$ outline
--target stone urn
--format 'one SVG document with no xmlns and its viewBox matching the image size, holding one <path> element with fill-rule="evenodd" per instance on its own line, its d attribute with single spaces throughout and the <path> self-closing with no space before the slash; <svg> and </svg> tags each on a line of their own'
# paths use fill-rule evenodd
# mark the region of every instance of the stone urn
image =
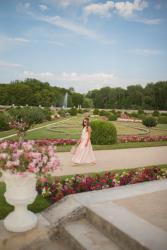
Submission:
<svg viewBox="0 0 167 250">
<path fill-rule="evenodd" d="M 2 181 L 4 181 L 6 185 L 6 191 L 4 195 L 7 202 L 12 205 L 14 206 L 14 211 L 9 214 L 4 220 L 4 225 L 7 230 L 13 232 L 24 232 L 29 230 L 35 227 L 37 223 L 37 219 L 36 215 L 27 209 L 27 205 L 33 203 L 37 195 L 36 186 L 36 178 L 34 174 L 30 173 L 14 174 L 7 171 L 3 171 L 2 176 Z"/>
</svg>

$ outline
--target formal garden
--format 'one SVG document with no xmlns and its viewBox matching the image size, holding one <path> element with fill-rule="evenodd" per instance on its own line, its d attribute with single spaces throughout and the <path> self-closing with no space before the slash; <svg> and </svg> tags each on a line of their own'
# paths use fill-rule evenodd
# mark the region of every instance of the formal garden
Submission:
<svg viewBox="0 0 167 250">
<path fill-rule="evenodd" d="M 91 121 L 92 133 L 91 138 L 94 150 L 101 150 L 139 147 L 160 146 L 167 145 L 167 126 L 166 122 L 167 118 L 166 114 L 161 114 L 157 111 L 150 113 L 146 113 L 141 110 L 134 112 L 121 112 L 120 110 L 88 109 L 63 109 L 35 107 L 27 107 L 11 107 L 6 109 L 1 112 L 1 130 L 0 135 L 1 139 L 0 148 L 0 167 L 3 172 L 7 170 L 15 173 L 17 172 L 24 173 L 28 172 L 36 174 L 37 178 L 36 189 L 38 193 L 37 197 L 34 203 L 29 205 L 29 209 L 35 212 L 39 212 L 67 195 L 81 192 L 97 190 L 146 181 L 157 180 L 167 178 L 167 165 L 153 166 L 128 170 L 124 169 L 106 172 L 100 172 L 99 174 L 79 175 L 57 177 L 53 177 L 49 171 L 54 171 L 58 168 L 59 162 L 56 156 L 52 155 L 53 150 L 59 152 L 70 151 L 72 145 L 76 144 L 81 132 L 83 117 L 89 117 Z M 0 184 L 0 220 L 6 217 L 14 208 L 6 202 L 3 195 L 5 191 L 5 185 L 2 181 Z M 50 154 L 51 160 L 47 159 L 41 163 L 40 158 Z M 42 155 L 34 155 L 35 152 Z"/>
</svg>

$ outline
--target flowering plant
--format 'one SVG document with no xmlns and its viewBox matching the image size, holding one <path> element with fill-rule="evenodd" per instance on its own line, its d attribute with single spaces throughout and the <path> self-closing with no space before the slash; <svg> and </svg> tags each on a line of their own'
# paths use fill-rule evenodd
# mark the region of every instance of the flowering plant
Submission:
<svg viewBox="0 0 167 250">
<path fill-rule="evenodd" d="M 160 141 L 165 141 L 167 140 L 167 136 L 144 136 L 132 135 L 129 135 L 125 136 L 120 136 L 119 140 L 121 143 L 132 142 L 145 142 Z"/>
<path fill-rule="evenodd" d="M 54 139 L 44 139 L 36 140 L 36 143 L 40 145 L 50 145 L 50 143 L 53 143 L 55 145 L 72 145 L 76 144 L 78 140 L 76 139 L 65 139 L 61 138 L 57 139 L 56 138 Z"/>
<path fill-rule="evenodd" d="M 18 138 L 19 138 L 20 143 L 21 143 L 25 135 L 27 130 L 30 128 L 31 124 L 27 122 L 22 120 L 18 121 L 17 120 L 13 120 L 9 122 L 9 127 L 13 129 L 16 129 Z"/>
<path fill-rule="evenodd" d="M 18 142 L 9 142 L 5 141 L 0 143 L 0 170 L 4 171 L 8 171 L 12 173 L 28 173 L 43 174 L 56 170 L 59 165 L 59 161 L 55 152 L 54 147 L 53 145 L 47 146 L 40 146 L 35 143 L 35 141 L 31 141 L 23 142 L 21 144 Z"/>
<path fill-rule="evenodd" d="M 55 202 L 67 195 L 72 194 L 89 191 L 105 189 L 111 188 L 124 185 L 137 183 L 141 182 L 148 181 L 163 179 L 167 178 L 167 168 L 151 167 L 146 168 L 142 168 L 132 169 L 124 171 L 116 172 L 106 172 L 101 174 L 91 175 L 90 176 L 78 175 L 78 174 L 71 177 L 65 178 L 52 177 L 50 176 L 43 178 L 39 178 L 37 184 L 37 190 L 40 195 L 41 193 L 43 197 L 47 198 L 53 202 Z"/>
</svg>

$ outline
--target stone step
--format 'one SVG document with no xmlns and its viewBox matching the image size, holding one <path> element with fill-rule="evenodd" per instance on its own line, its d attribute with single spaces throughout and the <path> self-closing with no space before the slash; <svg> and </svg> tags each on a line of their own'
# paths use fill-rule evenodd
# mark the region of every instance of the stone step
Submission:
<svg viewBox="0 0 167 250">
<path fill-rule="evenodd" d="M 71 222 L 68 224 L 64 226 L 64 232 L 63 230 L 64 237 L 69 244 L 70 248 L 73 250 L 102 250 L 100 249 L 107 250 L 120 250 L 120 248 L 116 245 L 108 238 L 105 236 L 91 224 L 85 219 L 84 218 L 77 221 Z"/>
<path fill-rule="evenodd" d="M 111 202 L 107 202 L 104 207 L 104 204 L 100 204 L 87 206 L 86 219 L 96 227 L 100 231 L 107 237 L 118 245 L 125 250 L 161 250 L 166 250 L 167 242 L 167 233 L 159 228 L 141 218 L 137 217 L 137 216 L 126 209 L 122 207 Z"/>
<path fill-rule="evenodd" d="M 29 246 L 26 247 L 28 248 L 23 248 L 20 250 L 71 250 L 68 248 L 70 247 L 66 245 L 62 240 L 58 239 L 59 240 L 46 240 L 33 242 L 33 244 Z"/>
</svg>

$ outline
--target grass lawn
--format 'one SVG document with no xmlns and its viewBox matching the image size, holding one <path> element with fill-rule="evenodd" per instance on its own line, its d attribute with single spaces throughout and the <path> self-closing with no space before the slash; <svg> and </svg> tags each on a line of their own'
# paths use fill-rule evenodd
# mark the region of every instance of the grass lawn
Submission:
<svg viewBox="0 0 167 250">
<path fill-rule="evenodd" d="M 2 182 L 0 182 L 0 220 L 4 219 L 12 210 L 13 212 L 13 206 L 9 205 L 6 201 L 4 196 L 5 190 L 5 184 Z M 40 195 L 39 194 L 33 204 L 29 205 L 28 208 L 30 210 L 36 213 L 38 213 L 42 211 L 51 205 L 51 202 L 45 198 Z M 119 169 L 120 170 L 112 170 L 109 172 L 115 172 L 117 173 L 129 171 L 129 169 Z M 72 176 L 65 176 L 61 177 L 61 180 L 63 180 L 67 178 L 71 178 L 74 176 L 70 175 Z M 159 167 L 163 168 L 167 168 L 167 165 L 160 165 Z M 90 176 L 94 176 L 98 173 L 91 173 Z M 105 172 L 101 172 L 99 174 L 101 175 Z M 134 170 L 132 169 L 130 169 L 130 170 Z M 133 168 L 136 169 L 138 168 Z M 88 174 L 87 175 L 88 177 Z"/>
<path fill-rule="evenodd" d="M 32 131 L 29 131 L 24 139 L 50 139 L 55 138 L 74 139 L 78 139 L 80 135 L 82 129 L 82 125 L 83 115 L 79 114 L 79 115 L 72 117 L 63 118 L 56 121 L 45 122 L 41 124 L 36 125 L 32 128 L 37 128 L 51 124 L 49 126 Z M 121 122 L 115 121 L 113 123 L 116 127 L 118 135 L 148 135 L 147 129 L 140 123 Z M 147 147 L 152 146 L 166 146 L 167 142 L 143 142 L 123 143 L 119 143 L 112 145 L 95 145 L 92 147 L 96 150 L 127 148 Z M 158 124 L 156 128 L 150 129 L 149 135 L 167 135 L 167 124 Z M 69 151 L 72 146 L 59 146 L 57 151 Z M 0 132 L 0 137 L 6 136 L 16 132 L 9 130 L 11 131 Z M 91 118 L 92 121 L 98 118 Z M 9 139 L 16 139 L 16 137 L 13 137 Z M 58 122 L 63 121 L 60 123 Z"/>
</svg>

